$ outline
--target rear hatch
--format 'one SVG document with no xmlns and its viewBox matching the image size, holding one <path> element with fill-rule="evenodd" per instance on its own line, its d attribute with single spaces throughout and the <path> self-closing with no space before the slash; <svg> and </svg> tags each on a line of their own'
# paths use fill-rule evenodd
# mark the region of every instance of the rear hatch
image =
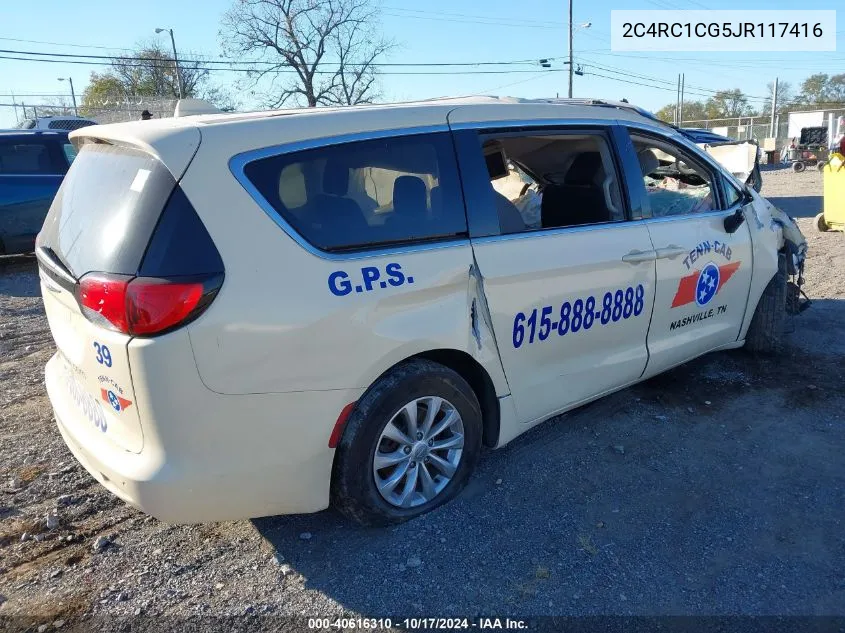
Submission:
<svg viewBox="0 0 845 633">
<path fill-rule="evenodd" d="M 123 449 L 139 453 L 143 446 L 142 413 L 136 401 L 127 347 L 135 337 L 154 337 L 189 322 L 207 306 L 222 283 L 223 262 L 177 182 L 199 144 L 199 133 L 195 131 L 194 146 L 185 163 L 177 166 L 176 177 L 150 149 L 99 139 L 82 139 L 77 157 L 58 192 L 36 242 L 42 293 L 49 325 L 57 347 L 60 378 L 66 389 L 65 409 L 53 402 L 63 423 L 92 424 Z M 196 254 L 195 238 L 204 244 L 202 253 Z"/>
</svg>

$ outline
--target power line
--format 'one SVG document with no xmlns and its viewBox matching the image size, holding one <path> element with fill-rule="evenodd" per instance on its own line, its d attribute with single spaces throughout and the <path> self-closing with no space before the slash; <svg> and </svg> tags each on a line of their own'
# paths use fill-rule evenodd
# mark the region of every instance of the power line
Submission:
<svg viewBox="0 0 845 633">
<path fill-rule="evenodd" d="M 125 62 L 136 61 L 146 64 L 153 63 L 173 63 L 174 59 L 165 57 L 118 56 L 30 51 L 6 49 L 0 49 L 0 54 L 24 55 L 38 57 L 51 57 L 81 59 L 105 60 L 104 63 L 121 65 Z M 378 67 L 450 67 L 473 66 L 537 65 L 541 59 L 545 61 L 555 61 L 560 58 L 550 57 L 551 58 L 540 58 L 502 61 L 442 62 L 383 62 L 369 64 Z M 227 60 L 223 61 L 206 59 L 180 59 L 179 64 L 217 64 L 222 65 L 245 64 L 257 64 L 278 65 L 282 63 L 266 60 L 243 61 Z M 345 63 L 352 67 L 364 65 L 363 63 Z M 337 66 L 338 62 L 326 62 Z M 46 61 L 62 61 L 60 60 L 42 60 Z"/>
<path fill-rule="evenodd" d="M 417 19 L 423 20 L 470 24 L 478 24 L 490 26 L 501 26 L 511 28 L 530 28 L 550 30 L 562 30 L 566 28 L 564 25 L 554 25 L 546 23 L 530 24 L 525 21 L 515 20 L 506 17 L 472 16 L 474 19 L 459 16 L 467 14 L 434 13 L 427 15 L 417 15 L 405 13 L 394 13 L 390 11 L 381 11 L 382 15 L 386 15 L 391 17 Z M 394 8 L 391 11 L 409 11 L 411 10 Z"/>
<path fill-rule="evenodd" d="M 604 71 L 630 77 L 643 79 L 675 86 L 676 81 L 670 80 L 666 80 L 653 76 L 636 73 L 632 72 L 612 66 L 600 64 L 586 60 L 584 66 L 592 66 Z M 689 89 L 710 93 L 706 95 L 699 94 L 696 96 L 710 96 L 724 91 L 707 88 L 700 86 L 688 85 L 686 92 L 691 92 Z M 748 100 L 763 101 L 767 101 L 770 97 L 765 97 L 750 95 L 744 95 Z"/>
<path fill-rule="evenodd" d="M 600 77 L 610 80 L 628 84 L 647 87 L 666 91 L 675 92 L 677 88 L 666 86 L 643 83 L 643 80 L 637 81 L 629 80 L 590 71 L 584 71 L 585 75 Z M 694 94 L 698 96 L 708 97 L 712 95 L 698 94 L 688 90 L 689 94 Z"/>
<path fill-rule="evenodd" d="M 472 96 L 484 95 L 492 93 L 496 91 L 516 85 L 521 84 L 535 80 L 539 78 L 544 74 L 542 71 L 538 71 L 535 76 L 524 79 L 510 83 L 478 91 L 472 94 Z"/>
<path fill-rule="evenodd" d="M 469 18 L 473 18 L 485 20 L 491 19 L 501 21 L 506 21 L 512 23 L 522 23 L 531 24 L 548 25 L 548 21 L 542 20 L 532 20 L 523 18 L 513 19 L 507 16 L 496 16 L 458 13 L 439 11 L 432 11 L 385 5 L 382 8 L 392 11 L 398 11 L 408 13 L 422 14 L 436 16 L 440 16 L 444 18 L 458 17 Z"/>
<path fill-rule="evenodd" d="M 413 72 L 391 71 L 380 72 L 379 75 L 390 76 L 480 75 L 489 74 L 513 74 L 538 72 L 536 69 L 523 69 L 501 70 L 463 70 L 441 71 L 417 71 Z M 49 63 L 64 63 L 99 66 L 107 65 L 99 61 L 60 59 L 29 58 L 4 55 L 0 55 L 0 59 Z M 230 72 L 259 73 L 255 68 L 219 68 L 192 66 L 193 70 L 216 72 L 222 71 Z M 114 61 L 112 65 L 131 67 L 146 67 L 150 62 L 157 63 L 165 63 L 165 60 L 147 60 L 147 63 L 127 62 Z M 315 70 L 313 74 L 332 75 L 336 74 L 338 70 Z M 273 69 L 272 73 L 297 74 L 294 69 Z M 553 73 L 565 71 L 563 69 L 549 68 L 539 72 Z"/>
<path fill-rule="evenodd" d="M 62 43 L 56 42 L 24 39 L 5 37 L 0 37 L 0 41 L 10 41 L 24 43 L 31 43 L 51 45 L 68 47 L 109 50 L 116 50 L 131 51 L 134 49 L 118 47 L 111 47 L 99 45 L 85 44 Z"/>
</svg>

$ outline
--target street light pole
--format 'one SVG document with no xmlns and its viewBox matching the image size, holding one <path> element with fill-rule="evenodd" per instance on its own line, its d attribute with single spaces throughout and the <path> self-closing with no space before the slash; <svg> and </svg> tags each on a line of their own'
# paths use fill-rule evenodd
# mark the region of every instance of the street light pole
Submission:
<svg viewBox="0 0 845 633">
<path fill-rule="evenodd" d="M 59 81 L 68 81 L 70 86 L 74 111 L 74 115 L 78 117 L 78 112 L 76 99 L 73 85 L 72 78 L 68 77 L 69 78 L 58 78 Z"/>
<path fill-rule="evenodd" d="M 573 0 L 569 0 L 569 50 L 568 93 L 569 98 L 573 98 L 573 72 L 574 68 L 573 63 Z"/>
<path fill-rule="evenodd" d="M 177 82 L 177 90 L 179 99 L 183 99 L 183 90 L 181 74 L 178 64 L 178 60 L 173 30 L 170 28 L 156 28 L 155 31 L 157 34 L 165 31 L 169 32 L 171 40 L 174 59 L 174 64 Z"/>
</svg>

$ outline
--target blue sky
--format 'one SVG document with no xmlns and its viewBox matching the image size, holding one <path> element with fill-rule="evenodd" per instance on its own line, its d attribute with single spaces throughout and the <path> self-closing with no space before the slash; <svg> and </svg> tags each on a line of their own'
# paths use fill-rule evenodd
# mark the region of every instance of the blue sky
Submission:
<svg viewBox="0 0 845 633">
<path fill-rule="evenodd" d="M 767 93 L 767 84 L 777 76 L 796 85 L 811 72 L 845 73 L 845 10 L 839 13 L 836 53 L 612 53 L 610 49 L 610 11 L 614 8 L 639 9 L 665 9 L 669 18 L 678 9 L 797 9 L 795 3 L 784 0 L 695 0 L 575 0 L 575 25 L 590 22 L 592 27 L 575 31 L 575 57 L 588 75 L 575 78 L 575 96 L 622 98 L 654 110 L 674 100 L 677 72 L 685 72 L 688 99 L 700 99 L 718 89 L 739 88 L 753 97 L 752 103 L 758 105 Z M 399 43 L 386 62 L 456 62 L 501 61 L 555 58 L 553 69 L 563 69 L 562 61 L 567 56 L 567 0 L 487 0 L 483 3 L 457 0 L 429 0 L 424 3 L 384 0 L 382 4 L 382 33 Z M 220 56 L 218 30 L 221 16 L 234 0 L 148 0 L 120 3 L 110 0 L 15 2 L 4 0 L 0 28 L 0 49 L 109 55 L 155 37 L 155 27 L 173 27 L 180 55 Z M 523 71 L 505 74 L 445 75 L 383 75 L 380 85 L 387 101 L 464 94 L 505 94 L 524 97 L 566 95 L 567 73 L 542 71 L 536 63 L 502 68 Z M 19 102 L 36 103 L 52 98 L 37 96 L 67 93 L 68 85 L 56 78 L 72 76 L 78 96 L 82 93 L 94 66 L 0 59 L 0 103 L 9 104 L 13 92 Z M 0 106 L 0 128 L 15 123 L 12 107 Z M 816 0 L 813 9 L 845 8 L 840 0 Z M 223 72 L 214 74 L 215 83 L 230 84 L 235 77 Z M 246 98 L 243 106 L 256 106 Z"/>
</svg>

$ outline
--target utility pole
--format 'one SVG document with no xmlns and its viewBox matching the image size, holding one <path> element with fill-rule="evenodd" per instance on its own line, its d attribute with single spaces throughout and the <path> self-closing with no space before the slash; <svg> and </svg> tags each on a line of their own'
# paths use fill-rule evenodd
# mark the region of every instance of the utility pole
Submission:
<svg viewBox="0 0 845 633">
<path fill-rule="evenodd" d="M 165 31 L 169 32 L 171 40 L 174 59 L 174 64 L 177 82 L 178 96 L 180 100 L 183 98 L 183 88 L 181 74 L 178 64 L 178 60 L 174 36 L 172 28 L 156 28 L 155 31 L 157 34 Z"/>
<path fill-rule="evenodd" d="M 679 108 L 679 121 L 678 123 L 679 127 L 683 125 L 684 91 L 685 89 L 685 74 L 682 73 L 681 76 L 680 95 Z"/>
<path fill-rule="evenodd" d="M 61 77 L 57 79 L 60 81 L 68 81 L 70 86 L 74 111 L 74 115 L 78 117 L 78 112 L 76 99 L 73 84 L 71 77 L 65 78 Z"/>
<path fill-rule="evenodd" d="M 676 91 L 676 106 L 674 110 L 674 117 L 673 124 L 678 127 L 680 123 L 680 110 L 681 88 L 681 73 L 678 76 L 678 81 Z"/>
<path fill-rule="evenodd" d="M 573 0 L 569 0 L 569 67 L 568 74 L 569 78 L 568 85 L 568 97 L 573 98 L 573 72 L 574 68 L 573 61 Z"/>
<path fill-rule="evenodd" d="M 778 84 L 778 79 L 777 76 L 773 86 L 772 105 L 770 123 L 770 130 L 769 137 L 772 138 L 776 137 L 776 127 L 775 118 L 777 110 Z"/>
</svg>

